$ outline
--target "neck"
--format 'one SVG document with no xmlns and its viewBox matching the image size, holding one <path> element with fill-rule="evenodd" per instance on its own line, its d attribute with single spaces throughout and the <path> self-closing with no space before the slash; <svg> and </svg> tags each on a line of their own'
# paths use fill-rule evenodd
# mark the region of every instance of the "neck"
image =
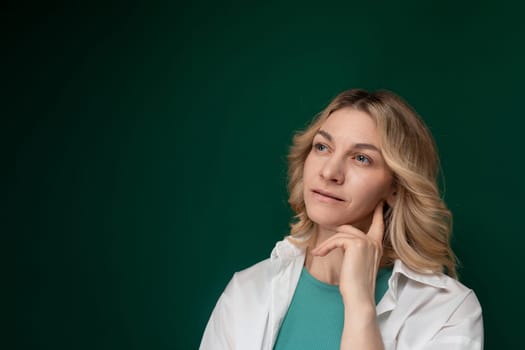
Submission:
<svg viewBox="0 0 525 350">
<path fill-rule="evenodd" d="M 305 267 L 312 276 L 321 281 L 330 284 L 335 285 L 339 285 L 339 278 L 344 256 L 344 252 L 340 247 L 333 250 L 324 257 L 318 256 L 313 256 L 310 252 L 310 250 L 318 246 L 327 239 L 336 233 L 335 231 L 317 226 L 315 234 L 315 238 L 312 245 L 308 247 L 306 254 Z"/>
</svg>

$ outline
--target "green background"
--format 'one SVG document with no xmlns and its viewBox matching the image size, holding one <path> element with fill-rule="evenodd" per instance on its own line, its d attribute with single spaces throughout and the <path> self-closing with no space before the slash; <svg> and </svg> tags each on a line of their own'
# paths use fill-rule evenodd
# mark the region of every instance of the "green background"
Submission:
<svg viewBox="0 0 525 350">
<path fill-rule="evenodd" d="M 523 87 L 525 68 L 523 9 L 508 1 L 294 2 L 197 1 L 185 3 L 138 3 L 91 5 L 52 3 L 21 3 L 2 12 L 2 142 L 7 164 L 3 233 L 15 267 L 8 266 L 4 287 L 16 286 L 6 299 L 5 309 L 14 310 L 11 349 L 196 349 L 214 304 L 233 273 L 269 256 L 274 243 L 286 234 L 291 213 L 286 203 L 286 156 L 293 132 L 304 127 L 338 92 L 353 87 L 390 89 L 407 99 L 426 120 L 438 143 L 446 181 L 445 199 L 454 214 L 454 247 L 462 262 L 461 280 L 476 291 L 484 310 L 487 349 L 520 348 L 523 311 L 519 282 L 525 240 L 522 235 Z"/>
</svg>

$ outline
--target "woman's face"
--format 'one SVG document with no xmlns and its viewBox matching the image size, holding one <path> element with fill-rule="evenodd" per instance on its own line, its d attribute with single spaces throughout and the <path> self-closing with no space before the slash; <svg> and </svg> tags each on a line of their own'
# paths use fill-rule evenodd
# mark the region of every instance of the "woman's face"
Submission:
<svg viewBox="0 0 525 350">
<path fill-rule="evenodd" d="M 383 160 L 379 146 L 379 137 L 375 123 L 369 115 L 363 112 L 349 108 L 334 111 L 322 125 L 313 139 L 312 148 L 304 164 L 303 180 L 304 186 L 303 193 L 307 214 L 310 219 L 321 227 L 332 229 L 339 225 L 350 224 L 366 232 L 371 222 L 372 214 L 374 209 L 380 201 L 389 199 L 393 196 L 392 173 Z"/>
</svg>

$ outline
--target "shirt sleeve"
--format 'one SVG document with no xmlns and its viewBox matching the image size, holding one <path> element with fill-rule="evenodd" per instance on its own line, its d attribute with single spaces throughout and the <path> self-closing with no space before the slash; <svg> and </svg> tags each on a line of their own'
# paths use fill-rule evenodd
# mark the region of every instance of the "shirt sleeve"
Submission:
<svg viewBox="0 0 525 350">
<path fill-rule="evenodd" d="M 423 348 L 425 350 L 440 350 L 444 349 L 451 350 L 482 350 L 484 343 L 484 332 L 483 327 L 482 312 L 480 304 L 474 292 L 470 291 L 463 301 L 437 333 L 429 341 Z"/>
<path fill-rule="evenodd" d="M 220 350 L 233 349 L 233 345 L 231 342 L 228 325 L 229 326 L 232 320 L 228 320 L 228 315 L 232 313 L 227 313 L 227 295 L 223 292 L 213 310 L 204 332 L 199 349 L 202 350 Z M 231 280 L 226 290 L 232 284 Z"/>
</svg>

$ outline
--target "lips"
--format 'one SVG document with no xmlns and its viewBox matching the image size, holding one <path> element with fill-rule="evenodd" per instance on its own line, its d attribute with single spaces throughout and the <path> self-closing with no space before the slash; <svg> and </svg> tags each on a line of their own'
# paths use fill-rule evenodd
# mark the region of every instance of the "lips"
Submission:
<svg viewBox="0 0 525 350">
<path fill-rule="evenodd" d="M 324 197 L 339 201 L 343 201 L 345 200 L 329 192 L 321 190 L 315 189 L 311 191 L 313 192 L 313 193 Z"/>
</svg>

